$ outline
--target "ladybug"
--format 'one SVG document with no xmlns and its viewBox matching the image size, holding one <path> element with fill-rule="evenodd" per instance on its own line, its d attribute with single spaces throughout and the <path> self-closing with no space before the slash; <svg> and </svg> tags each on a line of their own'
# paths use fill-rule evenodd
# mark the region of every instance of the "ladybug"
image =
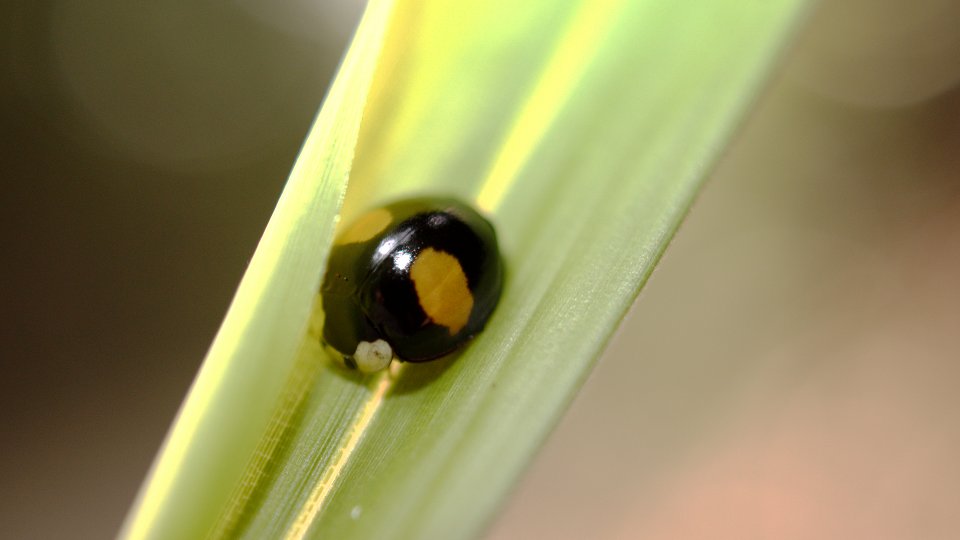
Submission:
<svg viewBox="0 0 960 540">
<path fill-rule="evenodd" d="M 425 362 L 445 356 L 463 346 L 482 330 L 498 302 L 502 290 L 503 270 L 495 232 L 492 224 L 468 205 L 453 199 L 428 197 L 403 200 L 368 211 L 353 222 L 338 235 L 330 253 L 328 265 L 320 293 L 325 314 L 323 337 L 325 344 L 339 353 L 348 368 L 371 372 L 386 368 L 394 358 L 409 362 Z"/>
</svg>

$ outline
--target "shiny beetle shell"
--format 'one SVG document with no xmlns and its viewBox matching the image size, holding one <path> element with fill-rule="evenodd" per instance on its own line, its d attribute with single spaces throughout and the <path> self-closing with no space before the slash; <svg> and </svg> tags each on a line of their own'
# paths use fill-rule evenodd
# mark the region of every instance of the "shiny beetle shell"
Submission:
<svg viewBox="0 0 960 540">
<path fill-rule="evenodd" d="M 484 328 L 500 297 L 503 271 L 495 231 L 490 223 L 469 206 L 453 199 L 435 198 L 417 198 L 397 202 L 367 212 L 354 221 L 339 234 L 332 249 L 321 292 L 325 316 L 323 340 L 342 355 L 346 366 L 372 372 L 387 366 L 392 356 L 407 362 L 424 362 L 444 356 L 458 349 Z"/>
</svg>

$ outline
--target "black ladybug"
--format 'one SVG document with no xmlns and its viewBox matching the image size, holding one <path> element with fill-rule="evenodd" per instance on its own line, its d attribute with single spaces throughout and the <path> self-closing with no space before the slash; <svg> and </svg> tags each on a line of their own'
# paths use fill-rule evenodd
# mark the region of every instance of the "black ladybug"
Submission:
<svg viewBox="0 0 960 540">
<path fill-rule="evenodd" d="M 331 251 L 321 293 L 325 318 L 323 336 L 324 342 L 339 353 L 348 367 L 370 372 L 386 368 L 394 357 L 407 362 L 424 362 L 447 355 L 462 346 L 484 328 L 501 295 L 503 270 L 495 232 L 491 224 L 468 205 L 452 199 L 440 198 L 416 198 L 396 202 L 364 213 L 338 236 Z"/>
</svg>

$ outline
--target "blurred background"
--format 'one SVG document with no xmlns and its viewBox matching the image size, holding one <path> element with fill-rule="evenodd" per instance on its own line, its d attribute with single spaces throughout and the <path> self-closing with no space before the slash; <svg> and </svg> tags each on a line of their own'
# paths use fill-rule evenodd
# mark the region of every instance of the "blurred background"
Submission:
<svg viewBox="0 0 960 540">
<path fill-rule="evenodd" d="M 956 538 L 960 533 L 960 279 L 960 4 L 952 0 L 825 0 L 798 37 L 586 386 L 488 533 L 490 538 L 838 538 Z M 219 5 L 25 0 L 0 7 L 0 161 L 3 183 L 2 375 L 0 381 L 0 538 L 101 538 L 114 536 L 220 322 L 362 9 L 361 1 L 245 0 Z"/>
</svg>

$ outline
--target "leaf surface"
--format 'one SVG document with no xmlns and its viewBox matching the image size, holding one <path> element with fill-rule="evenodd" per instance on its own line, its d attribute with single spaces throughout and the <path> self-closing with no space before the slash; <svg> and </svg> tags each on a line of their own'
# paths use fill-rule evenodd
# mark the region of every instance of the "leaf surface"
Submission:
<svg viewBox="0 0 960 540">
<path fill-rule="evenodd" d="M 682 220 L 707 172 L 754 98 L 803 11 L 803 0 L 694 0 L 680 3 L 650 0 L 490 1 L 446 2 L 428 0 L 394 5 L 372 2 L 221 330 L 128 524 L 129 537 L 300 538 L 470 538 L 479 534 L 574 395 Z M 427 364 L 406 366 L 363 378 L 332 366 L 318 344 L 323 313 L 312 311 L 350 159 L 354 164 L 341 215 L 348 220 L 364 209 L 400 197 L 423 194 L 456 196 L 476 204 L 496 225 L 507 269 L 504 297 L 485 330 L 460 354 Z M 610 421 L 630 422 L 628 412 Z"/>
</svg>

